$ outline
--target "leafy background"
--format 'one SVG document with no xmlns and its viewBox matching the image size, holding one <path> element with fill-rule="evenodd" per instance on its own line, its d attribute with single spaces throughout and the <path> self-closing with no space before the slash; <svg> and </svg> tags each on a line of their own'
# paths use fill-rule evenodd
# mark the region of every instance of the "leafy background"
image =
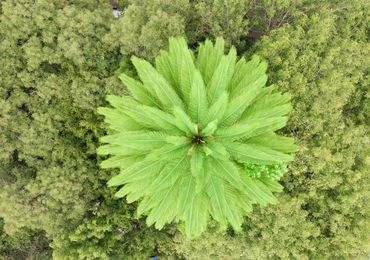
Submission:
<svg viewBox="0 0 370 260">
<path fill-rule="evenodd" d="M 366 259 L 369 253 L 369 143 L 369 75 L 369 2 L 360 0 L 307 1 L 249 0 L 171 0 L 123 0 L 118 3 L 124 14 L 119 20 L 112 17 L 112 7 L 106 0 L 94 1 L 3 0 L 0 4 L 0 259 L 125 259 L 144 259 L 156 254 L 161 259 L 319 259 L 323 258 Z M 106 182 L 116 171 L 99 169 L 98 164 L 102 159 L 95 154 L 99 136 L 104 134 L 102 117 L 97 115 L 96 108 L 105 104 L 105 94 L 126 94 L 117 77 L 121 72 L 134 73 L 129 57 L 133 54 L 152 60 L 161 48 L 166 47 L 168 36 L 186 36 L 193 48 L 206 38 L 224 37 L 229 45 L 235 45 L 239 55 L 259 54 L 269 61 L 269 81 L 292 93 L 294 110 L 288 125 L 282 133 L 297 138 L 301 148 L 283 180 L 284 192 L 278 195 L 279 204 L 268 208 L 257 208 L 246 218 L 242 233 L 221 234 L 212 228 L 200 241 L 189 241 L 170 225 L 161 231 L 146 227 L 144 219 L 135 219 L 135 206 L 113 198 L 113 190 L 106 187 Z"/>
</svg>

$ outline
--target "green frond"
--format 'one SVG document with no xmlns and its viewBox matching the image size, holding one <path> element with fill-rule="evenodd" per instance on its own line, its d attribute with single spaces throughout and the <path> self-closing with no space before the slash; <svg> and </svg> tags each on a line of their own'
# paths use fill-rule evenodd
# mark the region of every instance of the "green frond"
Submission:
<svg viewBox="0 0 370 260">
<path fill-rule="evenodd" d="M 157 172 L 161 170 L 165 163 L 164 162 L 159 160 L 157 161 L 148 161 L 144 160 L 135 164 L 130 167 L 123 170 L 122 170 L 120 174 L 111 178 L 108 182 L 108 187 L 117 186 L 127 183 L 132 182 L 138 179 L 147 177 L 157 173 Z"/>
<path fill-rule="evenodd" d="M 207 40 L 202 44 L 200 44 L 198 54 L 196 61 L 196 66 L 201 73 L 204 80 L 205 87 L 207 86 L 220 62 L 224 54 L 224 40 L 221 38 L 217 38 L 214 46 L 211 41 Z"/>
<path fill-rule="evenodd" d="M 220 121 L 224 115 L 224 112 L 225 114 L 228 103 L 228 99 L 229 97 L 227 92 L 225 90 L 225 92 L 221 94 L 221 95 L 215 103 L 209 107 L 207 114 L 206 123 L 208 123 L 215 120 Z"/>
<path fill-rule="evenodd" d="M 288 162 L 292 160 L 292 156 L 288 154 L 274 150 L 264 146 L 260 145 L 245 143 L 232 142 L 232 143 L 225 144 L 226 149 L 235 160 L 241 162 L 246 162 L 263 163 L 268 164 L 280 162 Z"/>
<path fill-rule="evenodd" d="M 241 229 L 242 219 L 240 212 L 236 204 L 237 196 L 233 194 L 232 190 L 228 188 L 228 183 L 224 182 L 220 177 L 213 175 L 210 178 L 208 186 L 207 193 L 210 198 L 211 204 L 211 208 L 210 212 L 212 217 L 219 222 L 222 228 L 226 228 L 229 222 L 235 230 L 238 231 Z"/>
<path fill-rule="evenodd" d="M 242 115 L 246 109 L 251 103 L 257 95 L 262 87 L 264 86 L 267 80 L 267 75 L 263 75 L 255 81 L 245 86 L 244 92 L 230 101 L 226 110 L 225 114 L 222 119 L 221 124 L 226 126 L 231 125 L 237 121 Z"/>
<path fill-rule="evenodd" d="M 141 154 L 139 155 L 133 155 L 129 156 L 125 155 L 118 155 L 112 156 L 108 159 L 103 161 L 100 163 L 100 167 L 104 169 L 109 168 L 114 168 L 119 167 L 126 168 L 138 162 L 143 160 L 146 155 L 147 154 Z"/>
<path fill-rule="evenodd" d="M 155 223 L 156 228 L 162 228 L 164 224 L 170 222 L 175 219 L 175 218 L 178 213 L 178 209 L 179 205 L 176 199 L 178 195 L 179 190 L 181 186 L 177 184 L 181 181 L 182 176 L 189 171 L 188 164 L 188 158 L 185 156 L 175 161 L 170 163 L 166 165 L 149 188 L 148 187 L 148 192 L 152 194 L 153 198 L 148 206 L 148 207 L 152 209 L 148 215 L 147 220 L 147 224 L 151 225 Z M 144 212 L 148 209 L 143 208 Z"/>
<path fill-rule="evenodd" d="M 179 172 L 186 172 L 191 175 L 190 173 L 189 162 L 189 158 L 190 157 L 185 154 L 183 156 L 166 163 L 165 167 L 163 169 L 157 176 L 154 182 L 147 188 L 149 193 L 153 193 L 155 191 L 159 189 L 164 189 L 168 187 L 173 185 L 178 179 L 182 177 L 182 174 L 179 174 Z"/>
<path fill-rule="evenodd" d="M 273 84 L 272 85 L 265 87 L 261 90 L 257 96 L 256 95 L 255 101 L 257 101 L 266 96 L 266 95 L 270 95 L 275 93 L 280 91 L 278 91 L 278 86 Z"/>
<path fill-rule="evenodd" d="M 206 161 L 211 164 L 209 165 L 210 169 L 213 170 L 213 174 L 218 177 L 227 181 L 230 185 L 236 189 L 241 190 L 243 190 L 242 181 L 240 177 L 240 171 L 236 165 L 234 163 L 229 160 L 219 160 L 216 158 L 211 158 Z"/>
<path fill-rule="evenodd" d="M 273 192 L 282 192 L 283 190 L 283 186 L 278 183 L 278 181 L 272 179 L 265 176 L 262 176 L 259 180 L 267 187 L 268 187 L 269 190 Z"/>
<path fill-rule="evenodd" d="M 247 140 L 247 143 L 262 146 L 264 146 L 274 150 L 279 151 L 283 153 L 290 153 L 297 152 L 299 147 L 294 143 L 294 139 L 292 138 L 278 135 L 272 132 L 270 132 L 257 136 L 253 137 Z"/>
<path fill-rule="evenodd" d="M 105 116 L 104 121 L 104 122 L 108 124 L 110 129 L 111 129 L 117 132 L 131 131 L 144 129 L 143 128 L 143 126 L 142 126 L 125 114 L 116 109 L 101 107 L 98 108 L 98 113 Z"/>
<path fill-rule="evenodd" d="M 207 107 L 208 107 L 206 91 L 202 77 L 199 71 L 195 69 L 193 80 L 191 86 L 190 96 L 188 108 L 189 114 L 194 122 L 198 124 L 199 124 L 200 127 L 203 127 L 205 123 L 207 112 Z"/>
<path fill-rule="evenodd" d="M 197 194 L 198 193 L 203 192 L 208 184 L 210 176 L 210 171 L 208 167 L 209 163 L 206 162 L 207 158 L 208 157 L 205 157 L 203 152 L 198 148 L 200 155 L 202 159 L 197 161 L 201 167 L 197 167 L 193 164 L 192 165 L 192 174 L 195 178 L 196 182 L 195 190 Z M 199 171 L 198 172 L 195 170 L 199 169 Z M 193 157 L 196 155 L 193 155 L 192 159 L 193 160 Z M 194 163 L 193 161 L 191 162 Z"/>
<path fill-rule="evenodd" d="M 152 92 L 156 93 L 158 100 L 160 100 L 162 105 L 166 108 L 171 108 L 175 105 L 183 107 L 183 102 L 176 93 L 166 80 L 150 63 L 144 60 L 140 59 L 136 57 L 132 57 L 132 61 L 138 73 L 140 78 L 146 87 L 148 88 L 150 87 Z"/>
<path fill-rule="evenodd" d="M 179 70 L 177 74 L 180 86 L 181 91 L 184 98 L 184 102 L 189 105 L 190 93 L 194 75 L 195 67 L 193 60 L 192 54 L 187 45 L 185 39 L 181 38 L 170 38 L 169 40 L 170 52 L 178 53 L 180 57 L 176 60 L 179 64 L 178 65 Z"/>
<path fill-rule="evenodd" d="M 199 147 L 198 147 L 194 149 L 194 150 L 191 157 L 191 163 L 190 167 L 192 176 L 197 177 L 203 173 L 203 168 L 204 154 Z"/>
<path fill-rule="evenodd" d="M 178 198 L 178 206 L 179 204 L 178 217 L 179 219 L 183 219 L 185 214 L 191 207 L 194 201 L 194 197 L 196 196 L 195 187 L 196 178 L 191 175 L 193 174 L 189 174 L 182 177 L 180 187 Z"/>
<path fill-rule="evenodd" d="M 120 111 L 125 111 L 127 107 L 127 106 L 132 107 L 134 107 L 140 105 L 135 99 L 129 96 L 120 96 L 112 95 L 108 95 L 107 94 L 106 99 L 109 103 L 109 104 L 115 108 Z"/>
<path fill-rule="evenodd" d="M 225 128 L 221 128 L 216 130 L 215 137 L 225 141 L 225 142 L 230 141 L 236 141 L 240 139 L 245 139 L 260 135 L 269 132 L 277 130 L 283 127 L 286 123 L 288 118 L 286 117 L 275 117 L 271 118 L 264 118 L 260 119 L 260 118 L 246 120 L 241 123 L 230 126 Z"/>
<path fill-rule="evenodd" d="M 182 219 L 185 223 L 185 234 L 190 238 L 194 238 L 198 237 L 206 230 L 209 218 L 210 204 L 209 198 L 205 192 L 199 192 L 195 194 L 193 199 L 190 204 L 188 209 L 186 210 Z"/>
<path fill-rule="evenodd" d="M 146 128 L 154 130 L 160 130 L 162 129 L 162 125 L 156 124 L 158 123 L 143 110 L 143 106 L 132 98 L 130 97 L 119 97 L 111 95 L 112 96 L 107 96 L 107 99 L 111 105 L 115 107 L 119 112 L 125 115 L 134 121 L 143 128 Z"/>
<path fill-rule="evenodd" d="M 183 145 L 185 145 L 189 143 L 189 138 L 184 136 L 167 136 L 166 138 L 166 142 L 169 142 L 167 143 L 172 144 L 176 146 Z"/>
<path fill-rule="evenodd" d="M 217 119 L 213 121 L 208 123 L 205 128 L 204 127 L 202 131 L 201 129 L 201 134 L 205 136 L 209 136 L 213 134 L 216 130 L 218 125 L 218 123 Z"/>
<path fill-rule="evenodd" d="M 228 160 L 230 155 L 229 154 L 223 144 L 214 140 L 209 140 L 211 141 L 207 141 L 206 145 L 212 152 L 210 155 L 215 158 L 221 160 Z"/>
<path fill-rule="evenodd" d="M 126 201 L 129 203 L 142 199 L 143 197 L 147 195 L 147 193 L 141 189 L 143 188 L 141 187 L 148 187 L 154 180 L 156 175 L 152 174 L 147 174 L 142 176 L 144 177 L 136 180 L 139 180 L 137 181 L 127 183 L 115 193 L 115 197 L 119 198 L 126 197 Z"/>
<path fill-rule="evenodd" d="M 115 155 L 123 155 L 127 156 L 136 155 L 141 155 L 145 154 L 145 151 L 139 150 L 132 147 L 123 147 L 119 145 L 109 144 L 105 144 L 107 145 L 101 145 L 97 150 L 97 154 L 102 155 L 110 155 L 108 154 Z"/>
<path fill-rule="evenodd" d="M 213 152 L 214 151 L 210 149 L 207 145 L 203 145 L 201 148 L 207 157 L 211 155 Z"/>
<path fill-rule="evenodd" d="M 285 93 L 284 94 L 278 93 L 270 93 L 259 99 L 255 102 L 249 107 L 245 110 L 242 116 L 242 121 L 246 119 L 255 118 L 271 117 L 282 116 L 286 115 L 291 111 L 292 107 L 290 101 L 291 98 L 289 94 Z"/>
<path fill-rule="evenodd" d="M 135 99 L 145 105 L 152 106 L 154 106 L 160 108 L 161 106 L 156 97 L 151 94 L 145 87 L 142 83 L 130 77 L 123 73 L 119 76 L 119 77 L 122 82 L 127 88 Z"/>
<path fill-rule="evenodd" d="M 192 53 L 188 48 L 186 41 L 182 38 L 177 38 L 171 37 L 169 40 L 169 51 L 162 51 L 160 55 L 156 59 L 156 68 L 160 74 L 162 74 L 167 81 L 173 88 L 180 97 L 188 104 L 189 99 L 189 95 L 193 78 L 195 67 L 193 60 Z"/>
<path fill-rule="evenodd" d="M 191 147 L 191 146 L 188 142 L 184 144 L 182 143 L 181 143 L 177 145 L 169 144 L 164 145 L 159 149 L 153 150 L 151 154 L 149 154 L 146 158 L 146 160 L 163 160 L 170 161 L 179 157 L 184 156 L 182 155 L 187 154 Z"/>
<path fill-rule="evenodd" d="M 233 75 L 236 61 L 236 52 L 235 48 L 232 48 L 227 56 L 223 56 L 210 81 L 207 86 L 208 96 L 208 101 L 210 105 L 214 104 L 221 95 L 227 88 Z"/>
<path fill-rule="evenodd" d="M 235 66 L 234 73 L 231 79 L 230 83 L 228 87 L 228 92 L 231 92 L 235 87 L 245 76 L 248 72 L 246 69 L 246 59 L 243 57 L 239 59 Z"/>
<path fill-rule="evenodd" d="M 151 150 L 159 148 L 166 144 L 166 137 L 167 137 L 164 133 L 160 132 L 147 132 L 141 133 L 133 132 L 135 133 L 129 132 L 123 132 L 123 133 L 112 135 L 105 136 L 99 139 L 104 143 L 109 143 L 114 145 L 118 145 L 122 147 L 126 147 L 135 149 L 140 150 Z"/>
<path fill-rule="evenodd" d="M 148 226 L 155 224 L 154 227 L 161 230 L 166 223 L 171 223 L 176 218 L 177 206 L 178 208 L 177 201 L 173 199 L 178 195 L 179 185 L 174 185 L 169 187 L 165 190 L 159 191 L 153 195 L 156 200 L 158 202 L 154 204 L 150 212 L 147 217 L 146 222 Z"/>
<path fill-rule="evenodd" d="M 183 110 L 176 106 L 173 109 L 173 113 L 175 117 L 175 121 L 178 128 L 182 130 L 185 134 L 189 136 L 193 135 L 197 133 L 197 128 L 196 124 L 193 123 L 190 118 Z"/>
<path fill-rule="evenodd" d="M 167 51 L 162 50 L 155 60 L 155 66 L 158 71 L 166 80 L 172 87 L 174 89 L 178 96 L 182 97 L 182 92 L 180 88 L 180 85 L 178 81 L 178 71 L 179 71 L 176 65 L 177 65 L 177 54 L 175 53 L 172 55 Z"/>
<path fill-rule="evenodd" d="M 244 190 L 247 196 L 252 203 L 257 203 L 263 206 L 265 206 L 269 204 L 275 204 L 277 201 L 276 197 L 271 192 L 266 185 L 263 184 L 260 180 L 253 178 L 250 177 L 245 174 L 242 177 L 244 186 Z"/>
<path fill-rule="evenodd" d="M 203 170 L 202 174 L 197 177 L 196 181 L 196 185 L 195 189 L 196 193 L 202 193 L 205 189 L 209 182 L 211 175 L 208 171 L 204 170 Z"/>
<path fill-rule="evenodd" d="M 181 135 L 182 133 L 181 129 L 176 125 L 175 121 L 175 117 L 171 114 L 163 111 L 154 107 L 145 106 L 141 106 L 142 111 L 144 112 L 147 117 L 147 121 L 151 122 L 151 126 L 155 126 L 155 129 L 159 129 L 166 132 L 170 133 L 174 135 Z"/>
<path fill-rule="evenodd" d="M 250 61 L 240 70 L 240 74 L 244 75 L 243 76 L 235 77 L 231 83 L 229 92 L 232 97 L 238 96 L 241 93 L 243 93 L 245 88 L 253 82 L 255 81 L 262 76 L 266 74 L 267 66 L 267 62 L 265 61 L 261 61 L 261 60 L 258 56 L 254 56 L 251 61 Z"/>
<path fill-rule="evenodd" d="M 256 68 L 260 61 L 260 57 L 256 55 L 254 55 L 250 61 L 246 62 L 245 58 L 243 57 L 238 61 L 235 67 L 235 71 L 230 83 L 229 87 L 228 92 L 233 93 L 237 87 L 241 85 L 242 84 L 240 84 L 247 75 Z"/>
</svg>

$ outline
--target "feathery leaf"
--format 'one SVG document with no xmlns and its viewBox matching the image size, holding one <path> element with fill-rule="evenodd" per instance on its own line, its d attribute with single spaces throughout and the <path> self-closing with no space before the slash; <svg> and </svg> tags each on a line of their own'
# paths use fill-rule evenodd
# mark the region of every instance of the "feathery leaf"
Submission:
<svg viewBox="0 0 370 260">
<path fill-rule="evenodd" d="M 96 150 L 99 155 L 112 155 L 99 165 L 103 168 L 117 167 L 121 169 L 120 173 L 109 180 L 108 186 L 121 186 L 114 196 L 121 198 L 125 197 L 128 203 L 138 202 L 137 215 L 147 215 L 147 224 L 160 229 L 167 223 L 176 222 L 190 239 L 197 237 L 206 229 L 210 217 L 217 221 L 221 228 L 231 225 L 236 232 L 240 230 L 244 215 L 251 211 L 253 204 L 266 205 L 277 202 L 272 192 L 282 192 L 282 186 L 277 182 L 284 173 L 285 166 L 293 157 L 292 153 L 298 149 L 292 138 L 276 135 L 275 131 L 285 126 L 291 108 L 289 95 L 280 93 L 276 86 L 265 87 L 267 63 L 256 55 L 248 62 L 242 57 L 237 63 L 236 50 L 232 47 L 227 55 L 224 55 L 224 40 L 218 37 L 215 44 L 208 40 L 200 46 L 194 57 L 183 38 L 170 38 L 168 50 L 162 51 L 155 61 L 156 67 L 144 60 L 133 56 L 132 60 L 141 82 L 123 74 L 120 77 L 132 96 L 106 96 L 112 108 L 99 108 L 97 112 L 104 116 L 110 133 L 99 140 L 103 144 Z"/>
</svg>

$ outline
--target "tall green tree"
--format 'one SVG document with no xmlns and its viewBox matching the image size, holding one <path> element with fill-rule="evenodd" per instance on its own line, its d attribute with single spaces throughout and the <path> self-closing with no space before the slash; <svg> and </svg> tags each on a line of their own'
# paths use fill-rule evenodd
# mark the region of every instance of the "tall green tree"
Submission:
<svg viewBox="0 0 370 260">
<path fill-rule="evenodd" d="M 133 97 L 108 96 L 107 99 L 114 108 L 100 108 L 99 112 L 104 115 L 112 133 L 100 139 L 105 144 L 97 149 L 100 155 L 114 155 L 100 164 L 104 168 L 121 167 L 121 173 L 108 181 L 109 186 L 125 185 L 116 193 L 117 197 L 127 197 L 128 203 L 139 200 L 138 215 L 146 214 L 148 225 L 155 224 L 155 228 L 162 229 L 164 224 L 179 221 L 185 225 L 185 232 L 188 237 L 197 237 L 206 229 L 209 215 L 224 228 L 229 224 L 237 231 L 241 231 L 242 216 L 251 211 L 253 203 L 264 205 L 277 202 L 271 192 L 283 190 L 277 181 L 283 174 L 266 165 L 285 163 L 294 158 L 289 154 L 296 150 L 293 139 L 273 134 L 287 123 L 287 115 L 291 109 L 289 95 L 278 92 L 274 86 L 266 87 L 266 63 L 257 57 L 247 62 L 244 58 L 237 60 L 236 50 L 232 47 L 228 54 L 224 56 L 224 39 L 218 38 L 214 45 L 208 40 L 201 44 L 195 58 L 183 38 L 169 38 L 169 51 L 163 51 L 156 57 L 155 68 L 147 61 L 133 57 L 132 61 L 137 71 L 141 81 L 136 80 L 123 73 L 120 77 Z"/>
</svg>

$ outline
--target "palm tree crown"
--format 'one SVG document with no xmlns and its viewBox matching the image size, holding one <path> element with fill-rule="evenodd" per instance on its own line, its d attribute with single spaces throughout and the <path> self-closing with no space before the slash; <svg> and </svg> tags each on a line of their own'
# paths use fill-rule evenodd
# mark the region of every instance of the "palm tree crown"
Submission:
<svg viewBox="0 0 370 260">
<path fill-rule="evenodd" d="M 188 237 L 197 237 L 205 230 L 210 216 L 219 223 L 221 227 L 227 227 L 229 223 L 236 231 L 240 230 L 244 215 L 252 210 L 252 204 L 258 203 L 262 205 L 277 202 L 272 192 L 283 190 L 278 181 L 284 171 L 284 165 L 292 159 L 292 153 L 297 149 L 293 139 L 277 135 L 275 131 L 285 126 L 291 109 L 290 95 L 278 92 L 275 86 L 265 86 L 267 79 L 266 70 L 268 64 L 256 55 L 248 62 L 243 58 L 238 60 L 235 49 L 231 48 L 227 55 L 224 54 L 224 41 L 219 37 L 214 44 L 208 40 L 201 44 L 196 55 L 188 47 L 184 38 L 170 38 L 168 51 L 162 51 L 155 61 L 155 67 L 145 60 L 133 56 L 132 61 L 137 71 L 140 81 L 123 74 L 119 77 L 130 92 L 132 96 L 107 96 L 112 108 L 99 108 L 99 113 L 103 115 L 112 133 L 101 138 L 102 146 L 97 150 L 100 155 L 113 155 L 100 165 L 104 168 L 120 167 L 122 171 L 108 182 L 108 186 L 122 186 L 116 194 L 117 198 L 126 196 L 128 203 L 139 201 L 138 214 L 147 214 L 147 223 L 160 229 L 167 223 L 176 221 Z"/>
</svg>

